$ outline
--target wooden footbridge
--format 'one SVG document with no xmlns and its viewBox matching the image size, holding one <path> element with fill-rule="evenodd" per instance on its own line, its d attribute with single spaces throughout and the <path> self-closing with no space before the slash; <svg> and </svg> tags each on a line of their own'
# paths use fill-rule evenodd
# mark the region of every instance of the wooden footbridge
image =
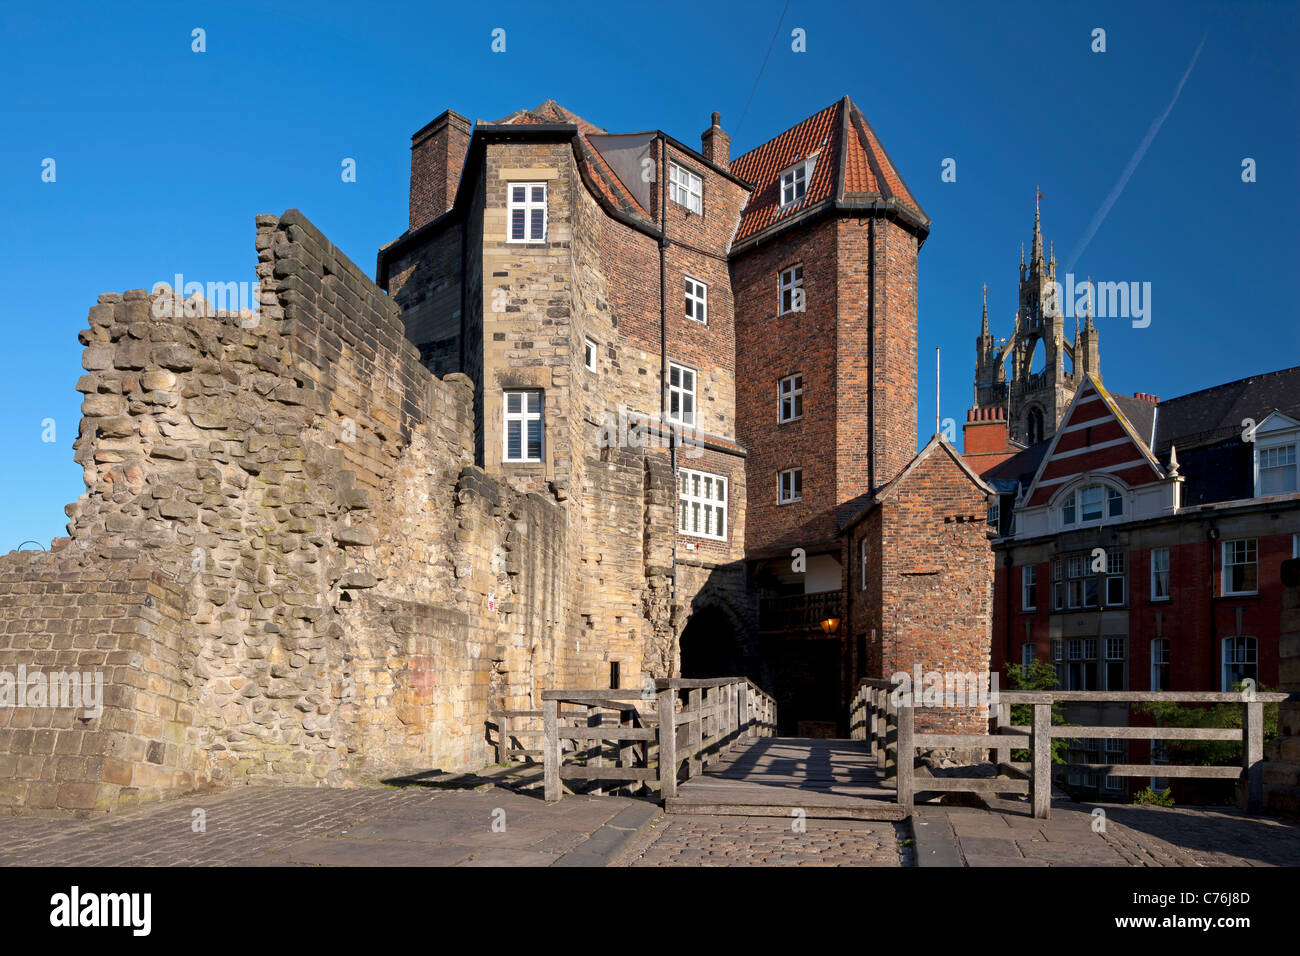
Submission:
<svg viewBox="0 0 1300 956">
<path fill-rule="evenodd" d="M 1289 699 L 1287 694 L 1144 692 L 1002 692 L 991 708 L 988 734 L 916 733 L 915 708 L 894 692 L 898 686 L 882 680 L 862 679 L 852 706 L 850 740 L 776 738 L 776 701 L 747 678 L 658 680 L 642 689 L 544 690 L 542 711 L 494 711 L 498 762 L 541 760 L 543 797 L 552 802 L 584 785 L 589 794 L 617 788 L 630 793 L 656 793 L 668 813 L 678 813 L 893 820 L 909 817 L 918 796 L 932 797 L 955 791 L 1028 796 L 1034 817 L 1047 818 L 1050 811 L 1053 738 L 1231 740 L 1242 742 L 1242 766 L 1114 765 L 1069 765 L 1062 767 L 1115 776 L 1206 777 L 1242 779 L 1243 807 L 1258 812 L 1262 801 L 1263 704 Z M 1151 700 L 1191 704 L 1234 702 L 1244 707 L 1241 727 L 1208 728 L 1052 725 L 1052 702 L 1135 702 Z M 918 754 L 955 748 L 989 754 L 984 772 L 938 777 L 917 762 Z M 1028 705 L 1029 725 L 1012 724 L 1011 705 Z M 1030 752 L 1029 762 L 1012 762 L 1012 749 Z"/>
</svg>

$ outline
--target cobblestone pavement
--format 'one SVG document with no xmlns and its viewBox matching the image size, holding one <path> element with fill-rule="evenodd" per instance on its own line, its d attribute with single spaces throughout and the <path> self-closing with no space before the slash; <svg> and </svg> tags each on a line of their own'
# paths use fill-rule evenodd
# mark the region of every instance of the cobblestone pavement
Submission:
<svg viewBox="0 0 1300 956">
<path fill-rule="evenodd" d="M 1049 820 L 1033 820 L 1025 804 L 1012 801 L 992 801 L 997 812 L 962 808 L 943 808 L 962 857 L 967 866 L 1300 866 L 1300 824 L 1276 819 L 1250 816 L 1230 809 L 1161 807 L 1111 804 L 1093 805 L 1054 800 Z M 1104 810 L 1104 819 L 1093 815 L 1096 809 Z"/>
<path fill-rule="evenodd" d="M 158 804 L 91 820 L 0 817 L 0 865 L 63 866 L 409 865 L 413 866 L 552 865 L 571 852 L 584 863 L 602 864 L 624 841 L 607 837 L 629 837 L 636 831 L 609 824 L 625 810 L 642 821 L 658 814 L 657 808 L 640 801 L 616 797 L 569 797 L 552 807 L 533 797 L 491 787 L 473 790 L 443 790 L 411 787 L 342 790 L 302 788 L 269 789 L 251 788 Z M 504 831 L 494 830 L 493 821 L 504 819 Z M 204 832 L 195 832 L 201 819 Z"/>
<path fill-rule="evenodd" d="M 913 864 L 910 833 L 907 823 L 869 822 L 846 820 L 805 820 L 806 833 L 795 833 L 792 820 L 767 817 L 708 815 L 664 815 L 654 822 L 615 859 L 613 866 L 909 866 Z"/>
</svg>

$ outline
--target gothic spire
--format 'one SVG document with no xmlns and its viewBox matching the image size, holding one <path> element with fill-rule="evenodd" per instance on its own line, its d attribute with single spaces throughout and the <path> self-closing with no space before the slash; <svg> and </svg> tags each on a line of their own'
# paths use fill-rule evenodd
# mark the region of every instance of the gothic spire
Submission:
<svg viewBox="0 0 1300 956">
<path fill-rule="evenodd" d="M 1035 205 L 1035 214 L 1033 240 L 1031 256 L 1031 266 L 1035 266 L 1041 263 L 1043 259 L 1042 238 L 1040 219 L 1039 202 L 1044 196 L 1036 186 Z"/>
<path fill-rule="evenodd" d="M 988 321 L 987 302 L 987 284 L 983 284 L 983 299 L 982 328 L 981 335 L 987 338 L 990 334 Z"/>
</svg>

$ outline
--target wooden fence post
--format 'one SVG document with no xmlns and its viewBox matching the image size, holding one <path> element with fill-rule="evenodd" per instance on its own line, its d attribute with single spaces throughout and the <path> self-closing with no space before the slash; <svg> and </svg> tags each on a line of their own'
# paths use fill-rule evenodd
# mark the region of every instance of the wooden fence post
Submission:
<svg viewBox="0 0 1300 956">
<path fill-rule="evenodd" d="M 914 778 L 915 750 L 913 742 L 914 730 L 914 709 L 910 704 L 899 707 L 898 714 L 897 754 L 897 788 L 896 797 L 898 803 L 909 816 L 913 810 L 914 796 Z"/>
<path fill-rule="evenodd" d="M 740 737 L 747 740 L 750 736 L 749 699 L 748 685 L 742 682 L 737 689 L 738 700 L 737 707 Z"/>
<path fill-rule="evenodd" d="M 558 733 L 558 700 L 548 699 L 543 701 L 544 721 L 544 797 L 547 802 L 555 802 L 561 798 L 559 765 L 560 761 Z"/>
<path fill-rule="evenodd" d="M 604 766 L 604 741 L 598 738 L 589 742 L 586 751 L 588 767 L 600 768 Z M 604 715 L 599 705 L 589 704 L 587 708 L 587 727 L 603 728 L 604 722 Z M 603 790 L 597 778 L 597 785 L 591 788 L 589 792 L 595 795 L 603 795 Z"/>
<path fill-rule="evenodd" d="M 1051 700 L 1046 703 L 1033 703 L 1033 710 L 1031 746 L 1032 746 L 1032 781 L 1031 786 L 1033 817 L 1037 819 L 1049 819 L 1051 795 L 1052 740 L 1050 735 L 1051 721 Z"/>
<path fill-rule="evenodd" d="M 676 692 L 670 687 L 658 691 L 658 720 L 657 725 L 659 760 L 660 798 L 676 797 L 677 792 L 677 759 L 675 713 L 674 704 Z"/>
<path fill-rule="evenodd" d="M 885 744 L 878 756 L 878 766 L 887 779 L 896 779 L 898 750 L 897 727 L 898 708 L 890 691 L 882 690 L 885 700 L 885 708 L 884 723 L 882 735 Z"/>
<path fill-rule="evenodd" d="M 509 717 L 502 711 L 498 716 L 498 733 L 497 762 L 500 764 L 508 763 L 509 732 L 508 728 L 509 722 Z"/>
<path fill-rule="evenodd" d="M 998 703 L 993 712 L 993 727 L 992 731 L 995 736 L 1000 735 L 1002 728 L 1010 726 L 1010 704 Z M 998 743 L 995 747 L 994 758 L 995 776 L 1003 775 L 998 769 L 1002 763 L 1010 763 L 1011 753 L 1010 745 L 1003 743 Z"/>
<path fill-rule="evenodd" d="M 701 752 L 704 736 L 702 693 L 702 688 L 694 687 L 688 690 L 688 711 L 693 715 L 693 719 L 687 724 L 690 753 L 688 761 L 688 779 L 699 774 L 701 770 Z"/>
<path fill-rule="evenodd" d="M 1263 704 L 1255 699 L 1243 703 L 1242 745 L 1243 758 L 1243 782 L 1242 807 L 1249 813 L 1260 813 L 1263 807 Z"/>
</svg>

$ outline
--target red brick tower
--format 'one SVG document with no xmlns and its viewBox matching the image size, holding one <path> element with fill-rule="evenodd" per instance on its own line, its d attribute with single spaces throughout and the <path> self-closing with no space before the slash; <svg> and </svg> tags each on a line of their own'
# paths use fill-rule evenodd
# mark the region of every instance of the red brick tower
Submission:
<svg viewBox="0 0 1300 956">
<path fill-rule="evenodd" d="M 732 250 L 732 281 L 736 304 L 737 438 L 749 449 L 746 551 L 755 556 L 780 548 L 837 549 L 836 532 L 869 494 L 900 472 L 917 452 L 917 254 L 930 224 L 856 104 L 846 97 L 733 162 L 731 171 L 756 185 L 741 221 Z"/>
</svg>

